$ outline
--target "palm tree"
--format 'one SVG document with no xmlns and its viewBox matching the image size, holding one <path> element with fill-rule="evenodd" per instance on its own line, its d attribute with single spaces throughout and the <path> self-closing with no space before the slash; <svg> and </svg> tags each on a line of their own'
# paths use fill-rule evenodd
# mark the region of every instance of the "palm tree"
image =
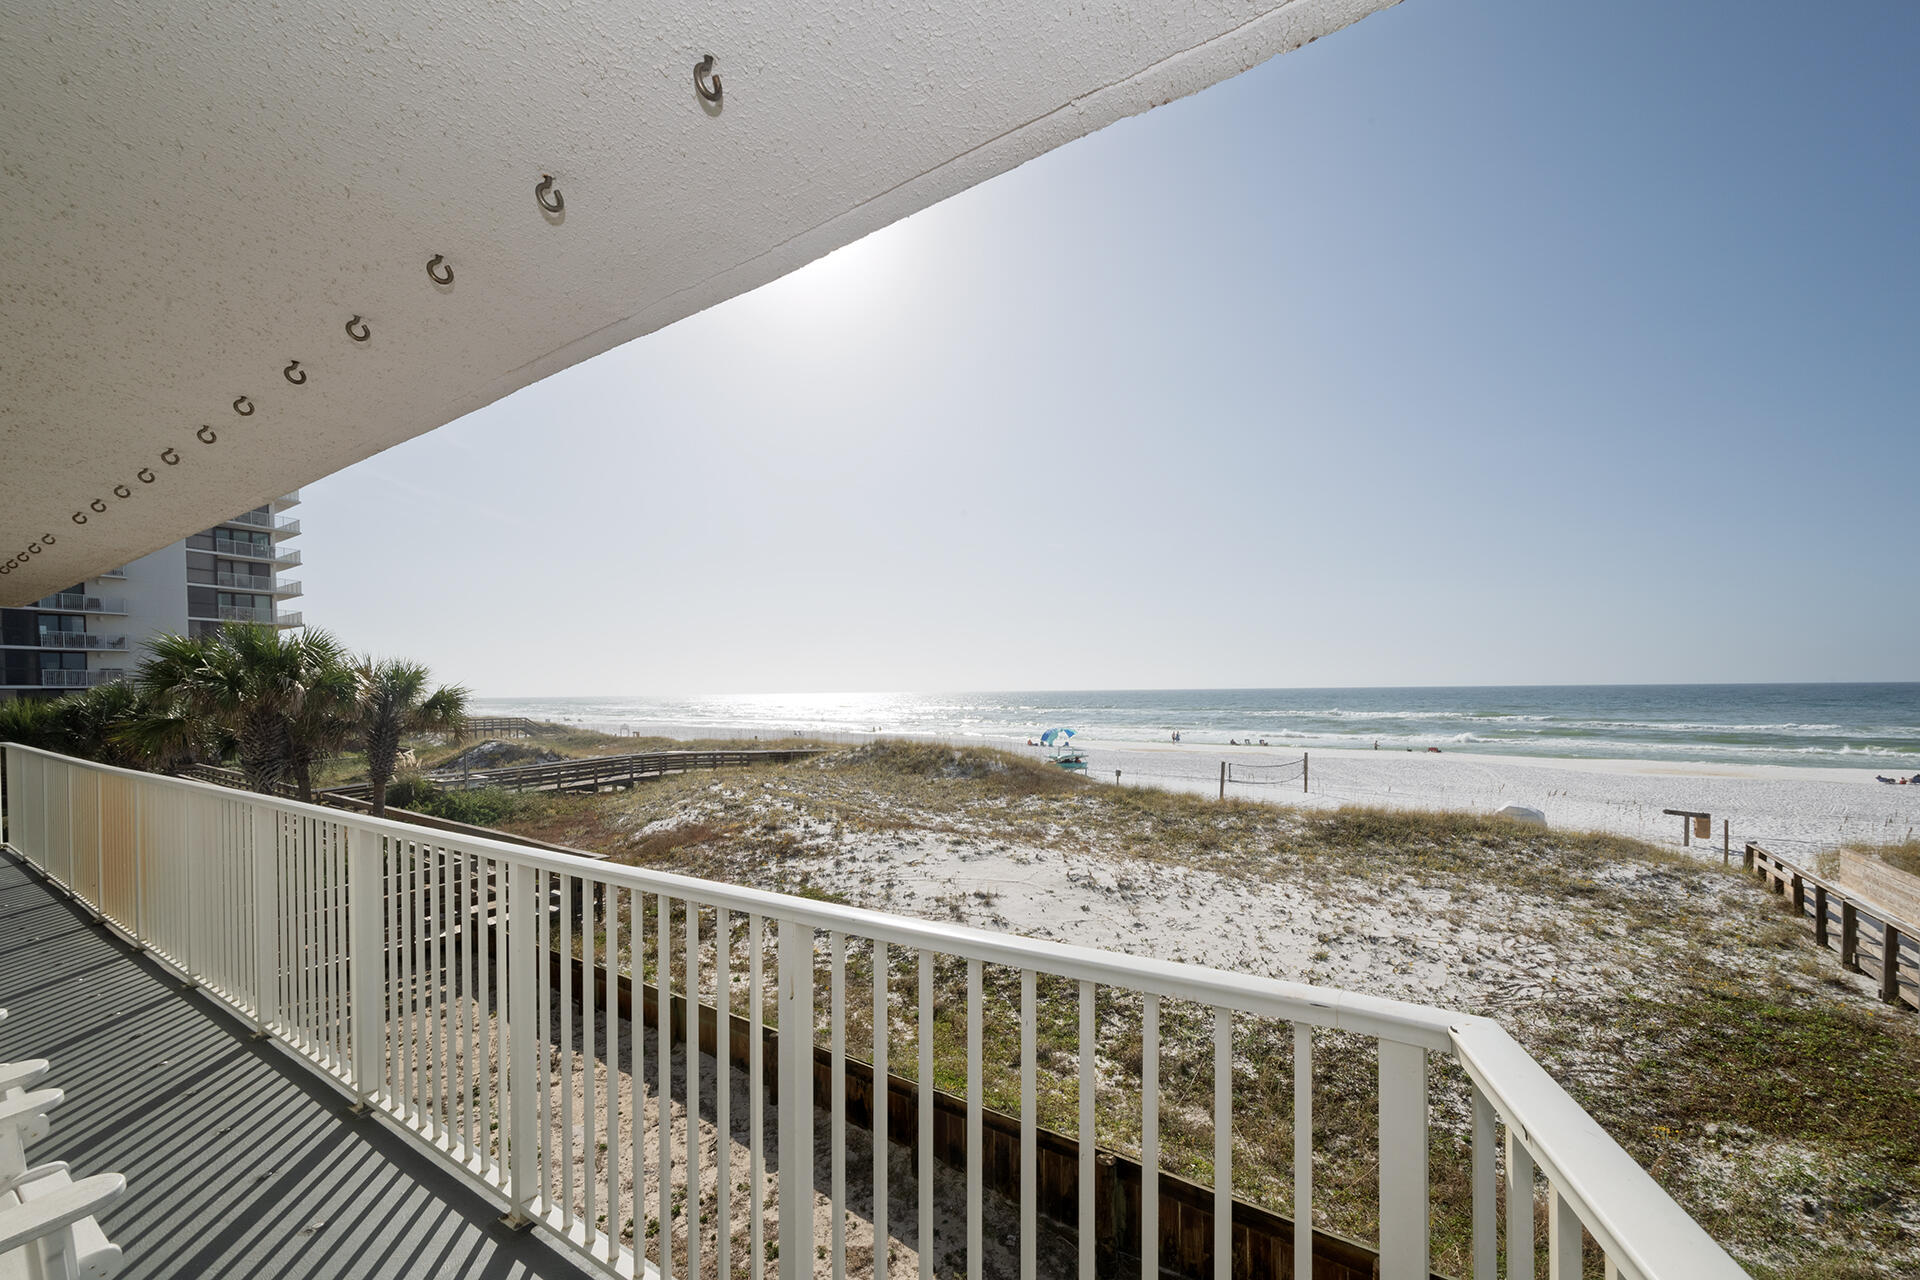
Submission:
<svg viewBox="0 0 1920 1280">
<path fill-rule="evenodd" d="M 401 660 L 377 660 L 366 656 L 357 670 L 359 690 L 359 738 L 365 749 L 374 816 L 385 815 L 387 788 L 392 778 L 402 736 L 412 733 L 441 732 L 457 740 L 464 730 L 468 690 L 459 686 L 441 686 L 428 693 L 429 671 L 423 664 Z"/>
<path fill-rule="evenodd" d="M 171 636 L 154 641 L 139 673 L 139 687 L 152 703 L 231 735 L 250 790 L 274 795 L 291 779 L 303 799 L 311 799 L 310 766 L 318 756 L 344 742 L 353 725 L 354 681 L 344 648 L 326 632 L 312 628 L 298 635 L 251 624 L 230 624 L 211 634 L 194 638 Z"/>
</svg>

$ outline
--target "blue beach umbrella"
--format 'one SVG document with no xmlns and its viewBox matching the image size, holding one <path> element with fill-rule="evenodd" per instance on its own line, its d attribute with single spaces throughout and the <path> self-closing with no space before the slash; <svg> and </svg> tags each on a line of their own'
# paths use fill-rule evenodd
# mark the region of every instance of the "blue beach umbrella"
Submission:
<svg viewBox="0 0 1920 1280">
<path fill-rule="evenodd" d="M 1066 740 L 1075 736 L 1076 731 L 1070 728 L 1061 727 L 1047 730 L 1041 736 L 1040 740 L 1042 745 L 1051 746 L 1057 742 L 1064 746 Z"/>
</svg>

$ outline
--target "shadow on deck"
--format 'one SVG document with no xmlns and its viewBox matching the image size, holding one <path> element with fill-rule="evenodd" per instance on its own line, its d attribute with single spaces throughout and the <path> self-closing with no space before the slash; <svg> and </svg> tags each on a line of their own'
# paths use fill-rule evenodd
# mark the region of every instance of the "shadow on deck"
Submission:
<svg viewBox="0 0 1920 1280">
<path fill-rule="evenodd" d="M 49 1136 L 31 1150 L 35 1161 L 66 1160 L 78 1174 L 122 1172 L 130 1189 L 101 1223 L 129 1260 L 120 1276 L 282 1280 L 286 1278 L 577 1278 L 589 1274 L 537 1234 L 512 1234 L 497 1224 L 500 1211 L 376 1119 L 350 1117 L 347 1100 L 271 1042 L 249 1040 L 242 1026 L 98 926 L 11 856 L 0 853 L 0 1008 L 0 1059 L 46 1057 L 54 1064 L 46 1084 L 66 1092 Z"/>
</svg>

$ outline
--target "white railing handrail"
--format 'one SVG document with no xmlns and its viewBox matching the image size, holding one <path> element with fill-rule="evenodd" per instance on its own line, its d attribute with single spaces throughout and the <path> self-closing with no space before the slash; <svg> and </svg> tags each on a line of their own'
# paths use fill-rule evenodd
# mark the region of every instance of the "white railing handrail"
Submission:
<svg viewBox="0 0 1920 1280">
<path fill-rule="evenodd" d="M 498 863 L 501 875 L 559 877 L 699 907 L 715 907 L 780 924 L 784 955 L 788 926 L 856 938 L 969 961 L 975 974 L 988 964 L 1213 1007 L 1274 1018 L 1374 1037 L 1381 1043 L 1381 1142 L 1387 1141 L 1391 1100 L 1394 1132 L 1425 1150 L 1427 1084 L 1419 1050 L 1453 1054 L 1475 1088 L 1473 1160 L 1476 1276 L 1493 1263 L 1494 1122 L 1507 1126 L 1509 1186 L 1524 1185 L 1529 1193 L 1520 1207 L 1510 1195 L 1509 1242 L 1531 1253 L 1534 1170 L 1546 1175 L 1550 1254 L 1578 1275 L 1582 1226 L 1606 1253 L 1607 1274 L 1646 1280 L 1736 1280 L 1746 1274 L 1505 1030 L 1491 1019 L 1400 1001 L 914 918 L 612 863 L 222 787 L 77 759 L 41 749 L 0 742 L 2 748 L 156 788 L 257 806 L 255 823 L 269 823 L 268 813 L 307 818 L 345 829 L 353 847 L 441 849 Z M 1391 1276 L 1426 1275 L 1426 1233 L 1406 1213 L 1431 1195 L 1423 1153 L 1413 1165 L 1381 1171 L 1381 1272 Z M 812 1089 L 809 1054 L 789 1062 L 783 1045 L 781 1070 L 795 1073 L 785 1087 Z M 371 940 L 378 947 L 382 920 L 374 918 Z M 1394 1048 L 1389 1100 L 1389 1044 Z M 353 831 L 378 838 L 353 841 Z"/>
<path fill-rule="evenodd" d="M 1583 1207 L 1582 1222 L 1612 1263 L 1630 1266 L 1629 1274 L 1722 1280 L 1746 1280 L 1747 1275 L 1656 1182 L 1497 1022 L 1473 1016 L 1454 1030 L 1454 1054 L 1475 1084 L 1496 1106 L 1553 1187 Z"/>
</svg>

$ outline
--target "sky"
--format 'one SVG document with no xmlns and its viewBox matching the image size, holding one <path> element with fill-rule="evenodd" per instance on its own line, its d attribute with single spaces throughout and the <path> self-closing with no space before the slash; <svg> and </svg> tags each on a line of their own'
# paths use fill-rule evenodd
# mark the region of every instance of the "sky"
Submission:
<svg viewBox="0 0 1920 1280">
<path fill-rule="evenodd" d="M 362 650 L 415 657 L 482 696 L 1914 679 L 1920 649 L 1920 250 L 1920 6 L 1410 0 L 1304 49 L 1059 149 L 765 286 L 567 371 L 304 489 L 304 616 Z"/>
</svg>

